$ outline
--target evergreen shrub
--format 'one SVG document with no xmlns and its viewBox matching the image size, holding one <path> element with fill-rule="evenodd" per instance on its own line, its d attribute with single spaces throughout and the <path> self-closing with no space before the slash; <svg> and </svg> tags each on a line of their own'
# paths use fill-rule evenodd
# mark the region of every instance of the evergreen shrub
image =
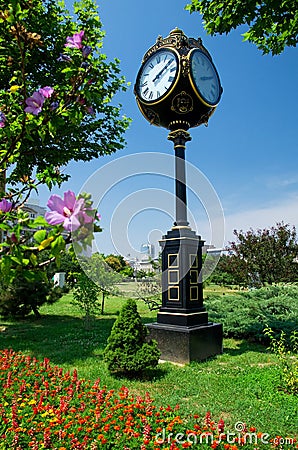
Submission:
<svg viewBox="0 0 298 450">
<path fill-rule="evenodd" d="M 214 294 L 208 295 L 205 301 L 205 305 L 208 311 L 210 321 L 219 322 L 223 324 L 224 336 L 229 337 L 257 341 L 267 345 L 269 342 L 268 336 L 264 335 L 263 331 L 266 326 L 270 327 L 278 337 L 283 329 L 287 337 L 297 328 L 298 306 L 298 286 L 294 285 L 275 285 L 261 288 L 235 294 L 219 295 Z"/>
<path fill-rule="evenodd" d="M 148 330 L 142 322 L 141 318 L 137 310 L 137 306 L 136 301 L 132 299 L 128 299 L 121 311 L 112 328 L 111 333 L 108 339 L 108 344 L 104 352 L 104 359 L 107 364 L 108 370 L 112 373 L 121 373 L 130 376 L 142 375 L 146 370 L 156 368 L 160 356 L 160 352 L 157 346 L 157 342 L 153 340 L 147 341 Z"/>
</svg>

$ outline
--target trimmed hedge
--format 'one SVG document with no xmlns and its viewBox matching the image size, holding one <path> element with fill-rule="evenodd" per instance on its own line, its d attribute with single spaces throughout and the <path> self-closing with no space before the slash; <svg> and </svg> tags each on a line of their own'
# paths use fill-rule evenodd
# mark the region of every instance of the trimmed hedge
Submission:
<svg viewBox="0 0 298 450">
<path fill-rule="evenodd" d="M 208 295 L 205 301 L 205 305 L 208 311 L 210 320 L 222 323 L 224 330 L 224 336 L 255 341 L 268 344 L 269 340 L 263 333 L 264 328 L 268 326 L 278 335 L 283 330 L 288 337 L 293 331 L 298 329 L 297 316 L 298 318 L 298 286 L 294 285 L 284 285 L 282 286 L 270 286 L 262 288 L 234 294 L 222 295 L 214 294 Z"/>
</svg>

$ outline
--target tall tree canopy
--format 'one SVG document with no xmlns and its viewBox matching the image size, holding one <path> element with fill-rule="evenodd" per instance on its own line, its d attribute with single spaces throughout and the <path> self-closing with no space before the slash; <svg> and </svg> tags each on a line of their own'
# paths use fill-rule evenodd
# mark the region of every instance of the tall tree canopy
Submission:
<svg viewBox="0 0 298 450">
<path fill-rule="evenodd" d="M 296 46 L 298 39 L 298 9 L 297 0 L 192 0 L 186 7 L 191 13 L 197 11 L 202 14 L 206 30 L 210 35 L 227 33 L 241 25 L 247 25 L 249 30 L 244 33 L 244 40 L 248 40 L 254 44 L 264 53 L 280 54 L 287 46 Z"/>
<path fill-rule="evenodd" d="M 94 0 L 82 0 L 74 3 L 74 18 L 66 10 L 63 0 L 0 0 L 0 169 L 2 173 L 8 171 L 10 183 L 14 184 L 20 181 L 30 183 L 30 178 L 34 172 L 38 180 L 51 186 L 55 182 L 60 183 L 68 177 L 61 174 L 57 168 L 71 161 L 88 161 L 101 155 L 112 153 L 124 146 L 123 134 L 130 120 L 122 116 L 119 105 L 115 106 L 111 102 L 116 92 L 127 89 L 124 78 L 120 76 L 119 60 L 108 62 L 106 56 L 102 51 L 104 33 Z"/>
</svg>

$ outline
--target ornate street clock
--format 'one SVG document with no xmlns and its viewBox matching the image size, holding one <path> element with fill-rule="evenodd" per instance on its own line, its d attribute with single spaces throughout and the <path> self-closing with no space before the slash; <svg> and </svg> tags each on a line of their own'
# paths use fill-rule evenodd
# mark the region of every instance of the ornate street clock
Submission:
<svg viewBox="0 0 298 450">
<path fill-rule="evenodd" d="M 222 89 L 218 73 L 209 53 L 202 43 L 201 39 L 188 38 L 179 28 L 171 31 L 167 38 L 158 37 L 156 43 L 148 50 L 144 56 L 141 67 L 138 73 L 134 90 L 138 105 L 142 113 L 149 122 L 158 126 L 162 126 L 171 130 L 178 129 L 186 129 L 208 123 L 209 118 L 213 113 L 221 98 Z"/>
<path fill-rule="evenodd" d="M 175 159 L 175 176 L 176 208 L 174 225 L 160 241 L 162 249 L 162 305 L 157 315 L 157 323 L 148 324 L 150 337 L 157 340 L 162 359 L 174 362 L 185 363 L 195 360 L 199 361 L 222 352 L 222 324 L 209 322 L 203 299 L 202 269 L 203 265 L 202 250 L 205 242 L 190 227 L 187 218 L 187 198 L 185 162 L 185 144 L 192 139 L 187 129 L 207 123 L 219 103 L 222 93 L 222 89 L 218 73 L 209 53 L 203 45 L 201 39 L 188 38 L 181 30 L 175 29 L 165 38 L 159 37 L 154 45 L 146 52 L 136 79 L 134 91 L 139 108 L 146 119 L 152 124 L 170 129 L 168 137 L 174 143 Z"/>
</svg>

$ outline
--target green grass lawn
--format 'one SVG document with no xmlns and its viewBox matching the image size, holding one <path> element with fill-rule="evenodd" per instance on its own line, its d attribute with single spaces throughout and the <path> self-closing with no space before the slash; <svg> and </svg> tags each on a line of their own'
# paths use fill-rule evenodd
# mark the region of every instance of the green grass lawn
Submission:
<svg viewBox="0 0 298 450">
<path fill-rule="evenodd" d="M 152 377 L 142 381 L 111 377 L 102 360 L 104 349 L 113 323 L 125 299 L 117 297 L 106 298 L 105 314 L 95 319 L 88 329 L 82 319 L 80 310 L 70 304 L 71 294 L 67 294 L 53 306 L 45 306 L 41 308 L 42 319 L 35 319 L 32 315 L 21 321 L 1 321 L 0 347 L 24 352 L 40 359 L 49 358 L 52 364 L 71 370 L 77 368 L 79 377 L 93 380 L 100 378 L 102 384 L 109 388 L 118 388 L 125 384 L 133 393 L 144 395 L 147 390 L 159 405 L 180 405 L 182 414 L 196 413 L 202 416 L 209 410 L 217 421 L 221 416 L 232 429 L 235 423 L 241 421 L 262 431 L 273 435 L 280 434 L 281 436 L 294 435 L 298 428 L 298 398 L 278 390 L 280 372 L 277 357 L 266 350 L 263 346 L 240 340 L 228 339 L 224 341 L 224 354 L 204 362 L 180 366 L 167 363 L 160 364 Z M 156 312 L 150 312 L 141 300 L 138 304 L 138 309 L 145 323 L 155 321 Z"/>
</svg>

